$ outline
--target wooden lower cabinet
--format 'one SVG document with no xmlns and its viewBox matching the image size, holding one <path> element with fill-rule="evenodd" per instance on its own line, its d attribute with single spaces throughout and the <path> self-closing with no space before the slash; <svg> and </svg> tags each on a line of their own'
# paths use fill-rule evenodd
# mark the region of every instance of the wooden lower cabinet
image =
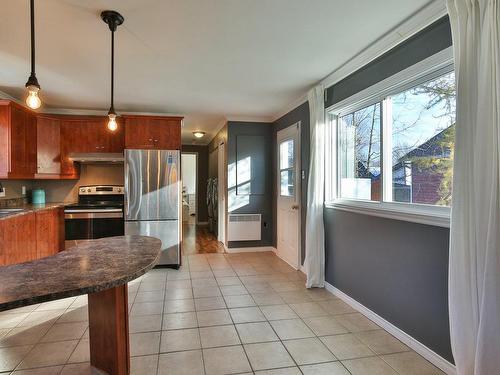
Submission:
<svg viewBox="0 0 500 375">
<path fill-rule="evenodd" d="M 0 220 L 0 265 L 7 265 L 20 263 L 30 261 L 52 255 L 64 249 L 64 209 L 62 207 L 58 208 L 36 211 Z"/>
</svg>

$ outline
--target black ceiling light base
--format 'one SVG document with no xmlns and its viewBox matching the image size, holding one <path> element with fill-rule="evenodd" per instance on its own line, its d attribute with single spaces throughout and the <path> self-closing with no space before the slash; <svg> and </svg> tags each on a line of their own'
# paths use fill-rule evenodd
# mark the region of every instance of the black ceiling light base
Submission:
<svg viewBox="0 0 500 375">
<path fill-rule="evenodd" d="M 115 11 L 110 10 L 106 10 L 101 13 L 101 18 L 104 22 L 108 24 L 109 28 L 112 32 L 116 31 L 117 27 L 123 23 L 124 21 L 124 17 L 119 13 Z"/>
<path fill-rule="evenodd" d="M 28 80 L 25 85 L 25 87 L 37 87 L 39 90 L 40 88 L 40 86 L 36 77 L 35 73 L 31 73 L 31 74 Z"/>
</svg>

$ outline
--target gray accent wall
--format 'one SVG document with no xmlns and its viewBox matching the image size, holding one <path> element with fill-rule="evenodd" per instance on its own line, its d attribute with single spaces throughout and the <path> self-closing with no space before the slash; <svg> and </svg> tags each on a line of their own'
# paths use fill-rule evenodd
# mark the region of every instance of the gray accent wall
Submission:
<svg viewBox="0 0 500 375">
<path fill-rule="evenodd" d="M 273 197 L 273 227 L 277 229 L 277 198 L 278 194 L 277 177 L 277 147 L 276 142 L 277 132 L 299 122 L 301 123 L 301 170 L 304 171 L 304 178 L 301 179 L 301 258 L 303 263 L 305 255 L 305 231 L 307 208 L 307 190 L 309 171 L 310 139 L 310 124 L 309 103 L 305 102 L 277 120 L 273 123 L 272 142 L 273 146 L 272 153 L 272 175 Z M 273 246 L 276 247 L 277 241 L 277 233 L 275 229 L 273 232 Z"/>
<path fill-rule="evenodd" d="M 451 362 L 453 361 L 450 343 L 448 309 L 448 263 L 449 229 L 389 219 L 326 208 L 324 212 L 326 245 L 326 280 L 331 284 Z"/>
<path fill-rule="evenodd" d="M 249 158 L 263 167 L 259 168 L 252 168 L 251 183 L 256 187 L 258 193 L 242 194 L 237 195 L 245 203 L 240 207 L 229 213 L 242 214 L 262 214 L 262 235 L 260 241 L 232 241 L 228 242 L 228 248 L 245 247 L 257 247 L 272 246 L 274 228 L 273 224 L 272 177 L 272 164 L 264 161 L 271 160 L 272 148 L 272 132 L 273 128 L 270 123 L 246 122 L 233 122 L 229 121 L 227 125 L 227 158 L 228 172 L 231 165 L 235 166 L 238 160 Z M 246 143 L 238 148 L 238 140 L 242 141 L 246 139 Z M 228 197 L 228 206 L 230 201 Z"/>
</svg>

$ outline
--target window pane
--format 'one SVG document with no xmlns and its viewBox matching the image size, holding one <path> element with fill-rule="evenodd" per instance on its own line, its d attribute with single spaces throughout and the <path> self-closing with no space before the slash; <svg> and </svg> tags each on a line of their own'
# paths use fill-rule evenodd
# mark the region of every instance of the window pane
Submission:
<svg viewBox="0 0 500 375">
<path fill-rule="evenodd" d="M 281 171 L 280 182 L 281 188 L 280 186 L 281 196 L 294 196 L 295 190 L 295 175 L 294 170 L 283 170 L 285 171 Z"/>
<path fill-rule="evenodd" d="M 451 192 L 455 115 L 455 78 L 453 72 L 415 87 L 392 97 L 392 109 L 393 117 L 392 132 L 393 184 L 393 200 L 399 202 L 417 203 L 449 206 L 451 202 Z"/>
<path fill-rule="evenodd" d="M 381 165 L 380 161 L 381 141 L 381 117 L 380 102 L 373 105 L 344 116 L 339 119 L 339 137 L 338 152 L 340 183 L 340 196 L 344 198 L 362 199 L 369 200 L 380 200 L 381 194 Z"/>
<path fill-rule="evenodd" d="M 294 141 L 291 139 L 285 141 L 280 144 L 280 169 L 285 169 L 292 168 L 294 165 Z"/>
</svg>

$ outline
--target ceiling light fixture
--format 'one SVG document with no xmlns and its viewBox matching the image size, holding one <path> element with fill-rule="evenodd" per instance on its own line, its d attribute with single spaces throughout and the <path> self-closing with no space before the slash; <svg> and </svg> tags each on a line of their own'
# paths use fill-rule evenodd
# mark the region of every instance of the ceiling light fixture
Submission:
<svg viewBox="0 0 500 375">
<path fill-rule="evenodd" d="M 38 109 L 41 105 L 41 100 L 39 96 L 40 86 L 36 77 L 35 70 L 35 37 L 34 0 L 30 0 L 30 12 L 31 34 L 31 72 L 27 82 L 25 86 L 28 91 L 28 95 L 26 99 L 26 104 L 29 108 L 34 109 Z"/>
<path fill-rule="evenodd" d="M 111 32 L 111 103 L 110 108 L 108 112 L 108 116 L 109 120 L 107 126 L 109 130 L 114 131 L 116 130 L 118 126 L 116 120 L 116 113 L 114 109 L 114 33 L 119 25 L 121 25 L 124 21 L 124 17 L 117 12 L 110 10 L 106 10 L 101 13 L 101 17 L 104 22 L 108 25 Z"/>
<path fill-rule="evenodd" d="M 201 138 L 205 136 L 205 132 L 200 131 L 197 131 L 193 132 L 194 137 L 197 138 Z"/>
</svg>

